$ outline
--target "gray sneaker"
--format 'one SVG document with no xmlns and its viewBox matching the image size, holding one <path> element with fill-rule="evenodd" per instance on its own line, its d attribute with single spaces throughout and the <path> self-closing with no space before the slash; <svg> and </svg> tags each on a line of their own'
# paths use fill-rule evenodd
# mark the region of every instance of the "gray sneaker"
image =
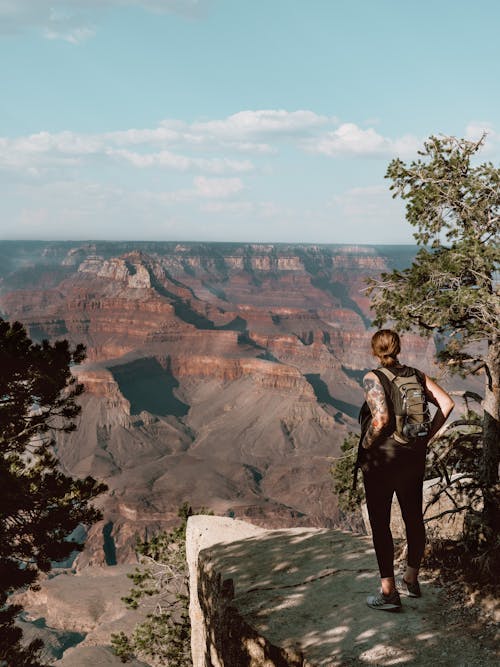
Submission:
<svg viewBox="0 0 500 667">
<path fill-rule="evenodd" d="M 387 596 L 380 592 L 375 595 L 367 597 L 366 602 L 369 607 L 373 609 L 396 612 L 402 610 L 402 603 L 398 591 L 396 590 Z"/>
<path fill-rule="evenodd" d="M 418 582 L 414 583 L 405 582 L 407 581 L 402 577 L 401 577 L 396 580 L 396 584 L 397 588 L 402 594 L 413 598 L 417 598 L 421 597 L 421 592 L 420 587 Z"/>
</svg>

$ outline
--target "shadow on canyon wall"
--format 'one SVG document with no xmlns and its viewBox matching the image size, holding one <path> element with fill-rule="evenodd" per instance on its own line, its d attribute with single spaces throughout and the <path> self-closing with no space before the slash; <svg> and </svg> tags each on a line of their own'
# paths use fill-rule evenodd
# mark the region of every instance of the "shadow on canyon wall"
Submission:
<svg viewBox="0 0 500 667">
<path fill-rule="evenodd" d="M 320 374 L 305 374 L 304 376 L 312 387 L 318 402 L 329 405 L 355 419 L 357 419 L 359 407 L 350 403 L 332 397 L 329 391 L 327 384 L 321 379 Z"/>
<path fill-rule="evenodd" d="M 139 414 L 142 410 L 161 416 L 173 415 L 177 417 L 183 417 L 188 413 L 190 406 L 177 398 L 173 392 L 180 384 L 169 371 L 165 370 L 154 357 L 136 360 L 126 364 L 108 367 L 117 383 L 122 394 L 131 404 L 131 414 Z"/>
</svg>

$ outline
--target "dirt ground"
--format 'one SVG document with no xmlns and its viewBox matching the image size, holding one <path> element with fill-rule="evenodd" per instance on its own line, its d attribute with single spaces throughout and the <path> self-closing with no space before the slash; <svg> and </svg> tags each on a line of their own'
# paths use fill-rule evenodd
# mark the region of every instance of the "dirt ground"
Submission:
<svg viewBox="0 0 500 667">
<path fill-rule="evenodd" d="M 500 652 L 499 647 L 500 633 L 498 623 L 494 620 L 495 610 L 498 617 L 499 601 L 491 598 L 482 607 L 470 594 L 465 592 L 462 586 L 436 581 L 436 572 L 423 570 L 421 577 L 423 597 L 419 599 L 402 598 L 403 607 L 391 629 L 387 628 L 384 639 L 351 659 L 333 665 L 394 665 L 465 667 L 497 667 L 500 663 Z M 385 625 L 384 612 L 373 612 L 382 616 L 381 623 Z"/>
<path fill-rule="evenodd" d="M 369 609 L 365 597 L 377 591 L 379 584 L 377 566 L 370 538 L 335 530 L 289 529 L 244 536 L 237 540 L 204 548 L 199 555 L 200 576 L 203 583 L 220 582 L 221 592 L 229 578 L 232 583 L 231 609 L 241 620 L 236 634 L 239 646 L 252 639 L 242 635 L 242 628 L 249 625 L 261 638 L 251 646 L 262 655 L 256 662 L 242 662 L 237 664 L 268 665 L 289 663 L 269 658 L 276 653 L 294 655 L 293 664 L 303 667 L 350 667 L 356 665 L 407 665 L 423 667 L 497 667 L 500 663 L 498 626 L 495 622 L 495 603 L 493 597 L 484 608 L 473 601 L 462 585 L 443 584 L 434 570 L 424 570 L 421 574 L 422 598 L 402 598 L 403 608 L 398 614 Z M 214 623 L 208 635 L 213 637 L 213 651 L 224 656 L 229 634 Z M 230 667 L 238 667 L 234 659 Z"/>
<path fill-rule="evenodd" d="M 437 598 L 429 607 L 434 623 L 446 629 L 443 645 L 436 646 L 434 650 L 429 645 L 429 657 L 433 659 L 428 664 L 444 665 L 453 664 L 459 667 L 480 667 L 500 664 L 500 600 L 492 590 L 486 591 L 459 581 L 451 581 L 448 575 L 444 576 L 437 571 L 429 568 L 423 570 L 421 577 L 429 591 L 437 591 Z"/>
</svg>

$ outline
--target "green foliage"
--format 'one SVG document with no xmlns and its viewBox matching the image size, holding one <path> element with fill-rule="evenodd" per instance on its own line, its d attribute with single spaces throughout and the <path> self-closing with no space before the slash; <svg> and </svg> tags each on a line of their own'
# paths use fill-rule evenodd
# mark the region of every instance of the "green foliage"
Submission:
<svg viewBox="0 0 500 667">
<path fill-rule="evenodd" d="M 187 596 L 179 599 L 179 610 L 175 613 L 171 611 L 165 611 L 149 614 L 144 622 L 136 627 L 130 640 L 123 632 L 117 635 L 112 635 L 112 645 L 114 653 L 124 662 L 128 662 L 137 654 L 144 655 L 153 660 L 171 667 L 188 667 L 191 663 L 190 630 L 189 615 L 187 609 L 188 603 Z"/>
<path fill-rule="evenodd" d="M 493 279 L 500 262 L 499 232 L 500 196 L 500 170 L 487 163 L 473 167 L 470 161 L 483 142 L 475 143 L 448 137 L 441 138 L 431 137 L 421 153 L 422 158 L 407 165 L 398 159 L 392 161 L 385 175 L 393 181 L 391 190 L 406 201 L 407 221 L 418 229 L 414 235 L 421 247 L 412 266 L 404 270 L 382 275 L 381 280 L 371 280 L 369 290 L 378 326 L 392 319 L 402 331 L 417 326 L 422 334 L 443 334 L 446 346 L 440 357 L 458 366 L 483 358 L 480 351 L 466 348 L 471 343 L 499 336 L 498 319 L 499 311 L 498 288 Z"/>
<path fill-rule="evenodd" d="M 376 316 L 375 323 L 379 327 L 387 322 L 402 331 L 416 329 L 423 335 L 433 335 L 443 345 L 438 357 L 448 369 L 465 374 L 484 372 L 483 423 L 480 437 L 465 433 L 455 436 L 462 442 L 471 437 L 480 449 L 480 463 L 472 466 L 483 501 L 483 509 L 476 542 L 494 544 L 500 549 L 497 527 L 500 522 L 500 488 L 498 470 L 500 459 L 500 299 L 498 273 L 500 262 L 500 170 L 490 163 L 476 164 L 473 159 L 485 140 L 473 142 L 453 137 L 430 137 L 418 159 L 407 165 L 399 159 L 391 161 L 386 176 L 392 180 L 391 191 L 406 201 L 406 220 L 416 228 L 415 236 L 420 248 L 410 268 L 384 273 L 379 280 L 370 280 L 368 290 Z"/>
<path fill-rule="evenodd" d="M 70 364 L 82 362 L 84 355 L 83 345 L 71 350 L 67 341 L 58 341 L 52 346 L 45 340 L 40 345 L 32 343 L 22 325 L 17 322 L 12 324 L 0 319 L 0 471 L 0 637 L 0 664 L 3 659 L 10 665 L 39 665 L 40 642 L 33 643 L 26 649 L 20 643 L 22 633 L 14 624 L 15 616 L 21 611 L 21 607 L 7 604 L 9 595 L 26 586 L 33 586 L 40 572 L 48 572 L 53 561 L 63 560 L 83 546 L 66 539 L 79 524 L 90 524 L 100 518 L 100 513 L 89 505 L 89 501 L 107 488 L 91 478 L 77 480 L 63 474 L 58 468 L 58 462 L 52 451 L 54 430 L 70 432 L 75 428 L 74 419 L 80 411 L 76 399 L 84 390 L 70 373 Z"/>
<path fill-rule="evenodd" d="M 121 662 L 125 663 L 130 661 L 135 657 L 134 649 L 127 635 L 123 631 L 111 635 L 111 639 L 112 649 L 115 655 L 121 659 Z"/>
<path fill-rule="evenodd" d="M 186 560 L 185 544 L 187 521 L 193 512 L 188 503 L 184 503 L 179 509 L 180 524 L 170 531 L 162 532 L 143 542 L 139 541 L 136 548 L 142 564 L 130 576 L 134 585 L 129 595 L 121 599 L 132 609 L 147 608 L 148 597 L 154 609 L 146 615 L 145 621 L 137 625 L 130 638 L 122 632 L 111 636 L 111 642 L 114 652 L 124 663 L 136 656 L 143 656 L 171 667 L 187 667 L 191 664 L 190 627 L 188 608 L 188 576 Z M 197 514 L 207 514 L 212 513 L 202 509 Z"/>
<path fill-rule="evenodd" d="M 44 643 L 38 639 L 34 640 L 27 646 L 23 646 L 20 642 L 22 634 L 19 628 L 13 625 L 11 621 L 11 612 L 16 609 L 11 606 L 9 610 L 2 610 L 0 613 L 0 627 L 5 633 L 2 637 L 0 647 L 0 654 L 1 664 L 7 667 L 13 666 L 18 667 L 49 667 L 45 662 L 41 662 L 40 653 Z"/>
<path fill-rule="evenodd" d="M 334 482 L 334 492 L 338 499 L 338 505 L 339 509 L 344 515 L 355 514 L 359 514 L 359 509 L 361 504 L 364 500 L 364 490 L 360 474 L 358 475 L 356 488 L 352 489 L 353 483 L 353 471 L 358 449 L 359 435 L 350 431 L 341 446 L 341 455 L 332 467 L 331 472 Z"/>
</svg>

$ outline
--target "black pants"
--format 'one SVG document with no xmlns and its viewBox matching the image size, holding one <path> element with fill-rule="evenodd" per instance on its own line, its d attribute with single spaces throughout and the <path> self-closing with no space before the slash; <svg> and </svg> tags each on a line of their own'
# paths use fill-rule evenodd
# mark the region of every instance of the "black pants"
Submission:
<svg viewBox="0 0 500 667">
<path fill-rule="evenodd" d="M 394 577 L 394 551 L 393 540 L 390 528 L 390 517 L 393 494 L 396 493 L 406 530 L 408 549 L 408 565 L 415 568 L 419 567 L 424 552 L 425 542 L 425 529 L 423 520 L 422 503 L 423 471 L 421 464 L 411 467 L 390 465 L 386 470 L 382 469 L 363 473 L 367 506 L 372 532 L 373 541 L 381 577 Z"/>
</svg>

